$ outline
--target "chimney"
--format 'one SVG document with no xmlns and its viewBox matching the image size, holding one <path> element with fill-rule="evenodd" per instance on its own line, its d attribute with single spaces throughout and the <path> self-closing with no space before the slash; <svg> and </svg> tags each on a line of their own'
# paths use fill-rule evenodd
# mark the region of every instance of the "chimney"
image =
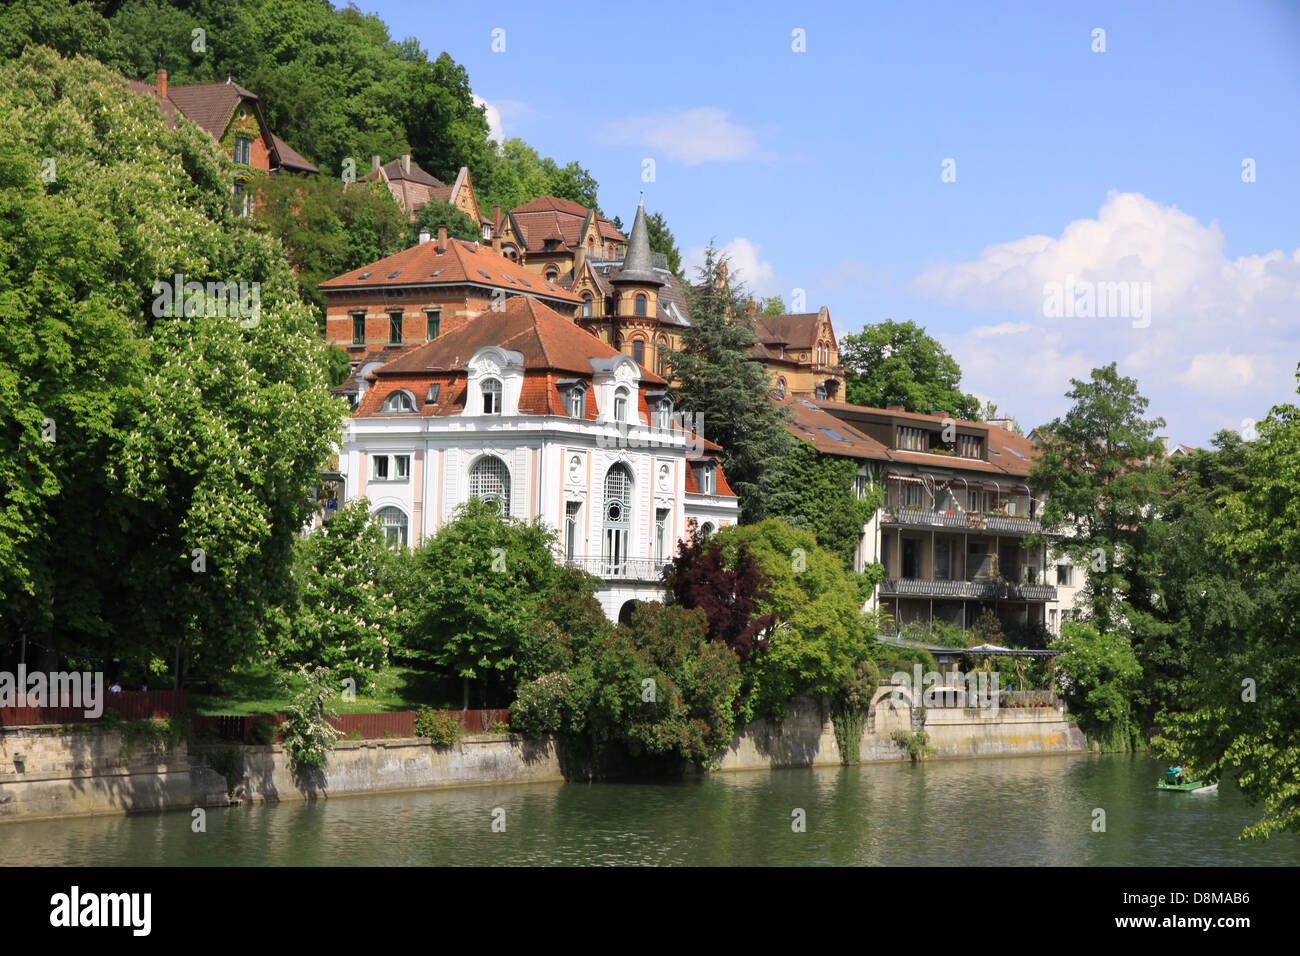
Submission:
<svg viewBox="0 0 1300 956">
<path fill-rule="evenodd" d="M 401 155 L 401 164 L 404 175 L 409 176 L 410 173 L 411 157 L 409 153 Z"/>
<path fill-rule="evenodd" d="M 418 241 L 421 244 L 429 242 L 431 237 L 427 227 L 422 227 L 419 234 Z"/>
<path fill-rule="evenodd" d="M 445 252 L 447 245 L 447 228 L 445 224 L 438 225 L 437 242 L 437 254 L 441 255 Z"/>
<path fill-rule="evenodd" d="M 573 265 L 573 273 L 576 279 L 577 274 L 584 264 L 586 256 L 586 247 L 579 243 L 575 249 Z"/>
<path fill-rule="evenodd" d="M 371 168 L 372 172 L 376 172 L 380 169 L 381 163 L 381 156 L 378 154 L 372 154 L 371 161 Z"/>
<path fill-rule="evenodd" d="M 168 75 L 166 70 L 161 68 L 157 70 L 156 79 L 156 91 L 159 97 L 165 99 L 168 97 Z"/>
<path fill-rule="evenodd" d="M 1169 453 L 1169 438 L 1166 436 L 1159 436 L 1158 439 L 1162 446 L 1164 455 L 1167 457 Z"/>
<path fill-rule="evenodd" d="M 756 304 L 752 296 L 749 300 L 747 308 L 747 312 L 750 316 L 756 314 Z"/>
</svg>

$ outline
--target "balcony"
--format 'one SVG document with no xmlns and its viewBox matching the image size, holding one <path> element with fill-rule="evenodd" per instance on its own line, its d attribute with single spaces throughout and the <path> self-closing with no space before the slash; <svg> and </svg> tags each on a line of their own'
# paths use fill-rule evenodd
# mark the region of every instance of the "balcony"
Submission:
<svg viewBox="0 0 1300 956">
<path fill-rule="evenodd" d="M 881 597 L 928 597 L 985 600 L 1018 600 L 1038 602 L 1055 601 L 1057 596 L 1055 587 L 1029 584 L 1015 584 L 995 579 L 969 581 L 955 580 L 908 578 L 886 578 L 881 583 L 879 593 Z"/>
<path fill-rule="evenodd" d="M 564 561 L 565 565 L 579 568 L 597 577 L 608 580 L 660 583 L 672 568 L 672 564 L 643 559 L 609 559 L 601 557 L 588 557 L 586 558 L 569 558 Z"/>
<path fill-rule="evenodd" d="M 968 512 L 937 511 L 913 507 L 889 507 L 881 512 L 881 524 L 901 527 L 922 528 L 938 528 L 1024 535 L 1040 533 L 1042 529 L 1040 521 L 1025 517 Z"/>
</svg>

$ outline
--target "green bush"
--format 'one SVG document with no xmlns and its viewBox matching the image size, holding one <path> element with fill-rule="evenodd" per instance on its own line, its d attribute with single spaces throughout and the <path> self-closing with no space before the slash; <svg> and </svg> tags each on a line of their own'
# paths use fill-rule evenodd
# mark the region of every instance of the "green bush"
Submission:
<svg viewBox="0 0 1300 956">
<path fill-rule="evenodd" d="M 516 702 L 510 708 L 511 728 L 526 737 L 534 739 L 559 731 L 562 725 L 564 697 L 573 690 L 573 683 L 566 673 L 550 673 L 518 686 Z"/>
<path fill-rule="evenodd" d="M 424 705 L 418 711 L 414 723 L 414 732 L 417 737 L 428 737 L 435 746 L 449 746 L 460 740 L 461 732 L 459 717 L 455 712 L 437 711 Z"/>
</svg>

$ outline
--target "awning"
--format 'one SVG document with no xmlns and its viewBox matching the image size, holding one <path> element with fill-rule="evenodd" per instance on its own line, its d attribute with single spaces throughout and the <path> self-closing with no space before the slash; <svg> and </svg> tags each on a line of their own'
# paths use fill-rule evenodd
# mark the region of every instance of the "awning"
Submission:
<svg viewBox="0 0 1300 956">
<path fill-rule="evenodd" d="M 895 474 L 890 473 L 885 475 L 884 478 L 888 480 L 924 484 L 923 480 L 915 476 Z"/>
</svg>

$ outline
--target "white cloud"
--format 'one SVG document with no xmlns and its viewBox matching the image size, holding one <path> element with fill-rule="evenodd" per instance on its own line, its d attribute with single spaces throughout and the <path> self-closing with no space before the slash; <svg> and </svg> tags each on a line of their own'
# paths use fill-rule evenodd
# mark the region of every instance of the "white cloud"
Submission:
<svg viewBox="0 0 1300 956">
<path fill-rule="evenodd" d="M 763 297 L 781 295 L 790 307 L 791 290 L 783 289 L 772 264 L 761 257 L 759 245 L 744 237 L 737 237 L 718 249 L 729 260 L 729 277 L 743 284 L 753 296 Z M 694 246 L 687 249 L 683 256 L 683 269 L 689 280 L 695 281 L 697 269 L 704 265 L 706 246 Z"/>
<path fill-rule="evenodd" d="M 698 107 L 691 109 L 630 117 L 606 123 L 600 137 L 606 144 L 641 146 L 664 155 L 670 159 L 693 165 L 705 162 L 736 162 L 756 157 L 760 151 L 754 132 L 731 121 L 724 110 L 711 107 Z"/>
<path fill-rule="evenodd" d="M 1005 322 L 994 325 L 979 326 L 971 330 L 970 334 L 977 337 L 1010 335 L 1028 331 L 1034 328 L 1033 324 L 1028 322 L 1015 323 Z"/>
<path fill-rule="evenodd" d="M 1140 391 L 1152 400 L 1147 415 L 1167 418 L 1175 440 L 1203 444 L 1220 421 L 1262 416 L 1270 405 L 1295 398 L 1294 358 L 1300 351 L 1300 249 L 1289 255 L 1279 250 L 1229 259 L 1224 253 L 1224 236 L 1217 223 L 1204 224 L 1174 206 L 1161 204 L 1140 194 L 1110 192 L 1096 217 L 1069 222 L 1058 237 L 1035 235 L 989 246 L 971 261 L 932 264 L 913 280 L 912 291 L 924 297 L 984 311 L 1012 313 L 1019 320 L 979 325 L 960 335 L 944 337 L 970 387 L 1015 388 L 1012 413 L 1038 421 L 1063 412 L 1069 377 L 1085 378 L 1092 368 L 1118 360 L 1121 373 L 1137 378 Z M 1150 315 L 1101 318 L 1052 318 L 1046 306 L 1047 286 L 1150 282 Z"/>
<path fill-rule="evenodd" d="M 472 96 L 474 105 L 485 107 L 485 114 L 489 128 L 488 139 L 502 145 L 505 140 L 504 130 L 502 125 L 501 108 L 489 102 L 474 93 Z"/>
</svg>

